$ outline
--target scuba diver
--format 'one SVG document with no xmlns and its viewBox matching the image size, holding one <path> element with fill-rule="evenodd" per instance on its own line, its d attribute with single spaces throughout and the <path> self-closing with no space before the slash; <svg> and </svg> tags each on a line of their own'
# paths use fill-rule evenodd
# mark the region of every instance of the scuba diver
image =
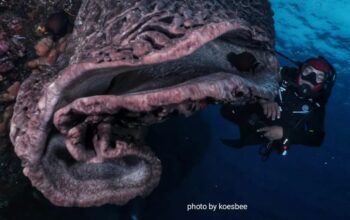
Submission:
<svg viewBox="0 0 350 220">
<path fill-rule="evenodd" d="M 236 140 L 228 139 L 221 139 L 224 144 L 232 147 L 239 148 L 250 145 L 262 144 L 259 152 L 263 160 L 267 160 L 272 151 L 276 151 L 282 155 L 286 155 L 291 144 L 299 144 L 314 147 L 320 146 L 323 142 L 325 134 L 324 128 L 325 108 L 333 86 L 335 81 L 336 73 L 334 67 L 322 56 L 309 59 L 302 63 L 295 62 L 299 68 L 283 67 L 279 70 L 282 78 L 277 96 L 274 101 L 261 100 L 257 103 L 243 106 L 234 106 L 230 104 L 223 105 L 221 109 L 221 115 L 228 120 L 238 124 L 240 131 L 240 138 Z M 248 71 L 247 63 L 242 63 Z M 231 62 L 232 65 L 239 65 Z M 255 65 L 256 61 L 251 63 Z"/>
</svg>

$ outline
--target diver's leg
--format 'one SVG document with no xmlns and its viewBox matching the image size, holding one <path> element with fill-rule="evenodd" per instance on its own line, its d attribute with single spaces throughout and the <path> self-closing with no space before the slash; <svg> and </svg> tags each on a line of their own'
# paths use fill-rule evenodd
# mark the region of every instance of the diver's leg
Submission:
<svg viewBox="0 0 350 220">
<path fill-rule="evenodd" d="M 239 125 L 240 123 L 239 117 L 236 116 L 236 109 L 237 107 L 230 104 L 226 104 L 221 107 L 220 112 L 222 117 L 229 121 Z M 240 148 L 244 146 L 242 145 L 241 137 L 237 139 L 225 139 L 221 138 L 221 142 L 225 145 L 236 148 Z M 241 127 L 240 129 L 240 134 L 242 134 Z"/>
<path fill-rule="evenodd" d="M 249 104 L 242 106 L 234 106 L 230 104 L 226 104 L 221 107 L 220 112 L 221 114 L 225 119 L 235 123 L 239 125 L 244 124 L 248 124 L 246 123 L 253 124 L 249 121 L 258 121 L 264 118 L 263 113 L 262 107 L 257 103 L 253 104 Z"/>
<path fill-rule="evenodd" d="M 262 112 L 261 105 L 257 104 L 250 104 L 243 106 L 234 106 L 229 104 L 223 105 L 220 111 L 222 116 L 226 119 L 237 124 L 240 130 L 240 139 L 220 139 L 224 144 L 232 147 L 239 148 L 243 147 L 247 145 L 252 145 L 261 144 L 266 142 L 265 138 L 261 138 L 259 134 L 256 131 L 255 125 L 258 120 L 260 120 L 260 116 L 259 116 Z"/>
<path fill-rule="evenodd" d="M 238 123 L 237 118 L 236 116 L 235 118 L 235 106 L 234 106 L 230 104 L 226 104 L 222 106 L 220 110 L 221 115 L 227 120 L 232 121 L 230 122 Z"/>
</svg>

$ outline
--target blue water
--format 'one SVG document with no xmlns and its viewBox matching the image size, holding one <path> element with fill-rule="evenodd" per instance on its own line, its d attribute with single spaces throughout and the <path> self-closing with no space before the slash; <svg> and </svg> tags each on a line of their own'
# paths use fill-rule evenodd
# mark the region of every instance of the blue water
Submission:
<svg viewBox="0 0 350 220">
<path fill-rule="evenodd" d="M 162 160 L 164 168 L 160 186 L 148 197 L 140 202 L 131 203 L 138 207 L 130 210 L 143 210 L 141 219 L 170 220 L 255 219 L 273 220 L 278 219 L 350 219 L 350 137 L 349 133 L 350 113 L 350 69 L 348 60 L 350 59 L 350 5 L 347 0 L 322 0 L 271 0 L 275 14 L 278 50 L 296 59 L 302 60 L 317 55 L 324 55 L 334 64 L 338 72 L 338 78 L 327 108 L 326 123 L 326 140 L 321 148 L 310 148 L 294 145 L 285 158 L 274 153 L 266 163 L 258 156 L 258 146 L 238 150 L 227 147 L 220 143 L 220 138 L 239 137 L 238 128 L 220 117 L 217 106 L 212 106 L 188 119 L 181 118 L 173 119 L 151 130 L 152 143 L 157 149 L 157 153 Z M 118 219 L 118 213 L 124 209 L 113 206 L 105 206 L 101 208 L 77 209 L 51 208 L 48 212 L 60 219 Z M 187 211 L 187 204 L 247 204 L 248 210 L 223 211 L 197 210 Z M 291 65 L 281 59 L 281 65 Z"/>
</svg>

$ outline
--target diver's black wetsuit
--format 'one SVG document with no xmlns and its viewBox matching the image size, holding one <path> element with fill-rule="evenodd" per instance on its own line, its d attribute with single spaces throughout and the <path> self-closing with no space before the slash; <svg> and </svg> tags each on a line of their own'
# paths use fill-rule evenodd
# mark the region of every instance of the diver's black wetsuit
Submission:
<svg viewBox="0 0 350 220">
<path fill-rule="evenodd" d="M 224 105 L 221 109 L 222 116 L 227 119 L 238 124 L 240 128 L 240 140 L 234 141 L 235 147 L 257 144 L 265 144 L 269 142 L 266 138 L 262 138 L 256 130 L 261 127 L 277 125 L 283 127 L 283 137 L 281 140 L 272 142 L 274 149 L 280 150 L 284 147 L 288 146 L 291 144 L 300 144 L 310 146 L 320 146 L 322 143 L 325 135 L 324 131 L 325 103 L 320 103 L 316 100 L 301 98 L 295 91 L 291 85 L 296 82 L 298 69 L 294 68 L 284 67 L 281 70 L 282 81 L 280 85 L 279 94 L 275 100 L 282 107 L 281 118 L 274 121 L 267 119 L 263 113 L 263 109 L 259 103 L 238 107 L 233 106 L 229 104 Z"/>
</svg>

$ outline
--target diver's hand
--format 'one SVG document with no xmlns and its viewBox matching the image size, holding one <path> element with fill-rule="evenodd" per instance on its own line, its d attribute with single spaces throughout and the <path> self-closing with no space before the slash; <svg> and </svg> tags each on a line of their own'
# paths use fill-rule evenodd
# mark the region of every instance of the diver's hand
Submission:
<svg viewBox="0 0 350 220">
<path fill-rule="evenodd" d="M 271 141 L 278 140 L 282 139 L 283 137 L 283 128 L 280 126 L 267 126 L 269 127 L 264 127 L 257 130 L 257 132 L 261 133 L 261 137 L 264 137 Z"/>
<path fill-rule="evenodd" d="M 263 100 L 259 102 L 261 105 L 263 109 L 264 113 L 264 116 L 265 114 L 267 118 L 271 118 L 271 120 L 280 119 L 281 114 L 279 105 L 276 102 L 272 101 L 267 101 Z"/>
</svg>

